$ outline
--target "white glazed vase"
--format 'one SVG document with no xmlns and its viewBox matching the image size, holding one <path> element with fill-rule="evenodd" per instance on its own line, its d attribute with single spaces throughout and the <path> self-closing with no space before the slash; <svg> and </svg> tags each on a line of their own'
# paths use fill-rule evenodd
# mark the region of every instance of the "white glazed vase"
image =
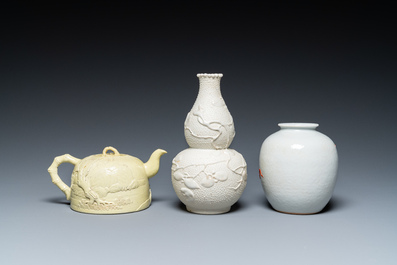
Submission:
<svg viewBox="0 0 397 265">
<path fill-rule="evenodd" d="M 275 210 L 286 213 L 297 214 L 312 214 L 320 212 L 330 200 L 336 183 L 338 163 L 338 157 L 336 147 L 332 140 L 325 135 L 315 130 L 318 124 L 312 123 L 280 123 L 280 130 L 266 138 L 261 147 L 259 163 L 260 165 L 260 178 L 268 201 Z"/>
<path fill-rule="evenodd" d="M 229 111 L 221 94 L 220 85 L 222 74 L 198 74 L 199 82 L 200 83 L 198 96 L 191 110 L 187 115 L 184 126 L 186 141 L 191 148 L 210 149 L 225 149 L 229 147 L 235 135 L 233 119 Z"/>
<path fill-rule="evenodd" d="M 200 214 L 219 214 L 228 212 L 233 204 L 241 197 L 247 181 L 247 165 L 242 155 L 233 149 L 228 149 L 235 135 L 233 119 L 222 97 L 220 89 L 220 80 L 223 74 L 198 74 L 200 86 L 197 98 L 185 121 L 185 137 L 190 148 L 183 150 L 173 159 L 171 171 L 173 187 L 179 199 L 185 204 L 188 211 Z"/>
</svg>

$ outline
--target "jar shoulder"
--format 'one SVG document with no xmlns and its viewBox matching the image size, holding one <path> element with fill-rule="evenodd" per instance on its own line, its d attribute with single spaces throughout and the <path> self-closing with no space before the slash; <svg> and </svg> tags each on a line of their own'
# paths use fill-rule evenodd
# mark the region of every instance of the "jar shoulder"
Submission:
<svg viewBox="0 0 397 265">
<path fill-rule="evenodd" d="M 290 130 L 281 130 L 272 134 L 266 138 L 262 144 L 262 148 L 269 146 L 275 146 L 273 145 L 282 146 L 300 145 L 309 147 L 312 146 L 320 146 L 322 145 L 335 146 L 335 144 L 330 137 L 320 132 L 312 130 L 303 131 L 294 130 L 288 131 Z"/>
</svg>

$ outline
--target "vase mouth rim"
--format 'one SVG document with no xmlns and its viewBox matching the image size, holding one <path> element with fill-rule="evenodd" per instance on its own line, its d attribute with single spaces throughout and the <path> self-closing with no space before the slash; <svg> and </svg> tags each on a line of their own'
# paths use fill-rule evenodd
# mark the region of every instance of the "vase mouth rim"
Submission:
<svg viewBox="0 0 397 265">
<path fill-rule="evenodd" d="M 279 123 L 278 126 L 282 129 L 314 129 L 318 127 L 320 125 L 317 123 L 299 123 L 293 122 L 295 123 Z"/>
<path fill-rule="evenodd" d="M 200 77 L 216 78 L 220 78 L 224 76 L 223 75 L 222 73 L 199 73 L 198 72 L 197 77 L 201 78 Z"/>
</svg>

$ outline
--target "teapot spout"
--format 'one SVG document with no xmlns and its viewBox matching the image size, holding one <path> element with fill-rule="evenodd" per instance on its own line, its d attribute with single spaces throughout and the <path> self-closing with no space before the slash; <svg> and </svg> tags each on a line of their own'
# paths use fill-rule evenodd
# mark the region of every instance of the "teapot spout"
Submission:
<svg viewBox="0 0 397 265">
<path fill-rule="evenodd" d="M 168 152 L 165 152 L 167 151 L 161 149 L 157 149 L 157 150 L 153 152 L 149 159 L 145 164 L 144 162 L 144 167 L 148 178 L 150 178 L 157 174 L 160 164 L 160 157 Z"/>
</svg>

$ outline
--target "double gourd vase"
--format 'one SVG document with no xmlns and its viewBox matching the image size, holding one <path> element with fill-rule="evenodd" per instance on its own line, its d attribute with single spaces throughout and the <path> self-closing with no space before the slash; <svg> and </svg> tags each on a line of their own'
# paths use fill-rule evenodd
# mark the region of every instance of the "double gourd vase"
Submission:
<svg viewBox="0 0 397 265">
<path fill-rule="evenodd" d="M 228 148 L 232 142 L 235 135 L 233 119 L 221 94 L 220 85 L 222 74 L 198 74 L 199 82 L 199 90 L 197 98 L 191 110 L 187 115 L 184 125 L 185 137 L 189 147 L 178 154 L 172 161 L 172 183 L 177 196 L 190 212 L 201 214 L 220 214 L 230 211 L 232 205 L 238 201 L 242 194 L 247 182 L 247 165 L 242 155 L 236 151 Z"/>
</svg>

